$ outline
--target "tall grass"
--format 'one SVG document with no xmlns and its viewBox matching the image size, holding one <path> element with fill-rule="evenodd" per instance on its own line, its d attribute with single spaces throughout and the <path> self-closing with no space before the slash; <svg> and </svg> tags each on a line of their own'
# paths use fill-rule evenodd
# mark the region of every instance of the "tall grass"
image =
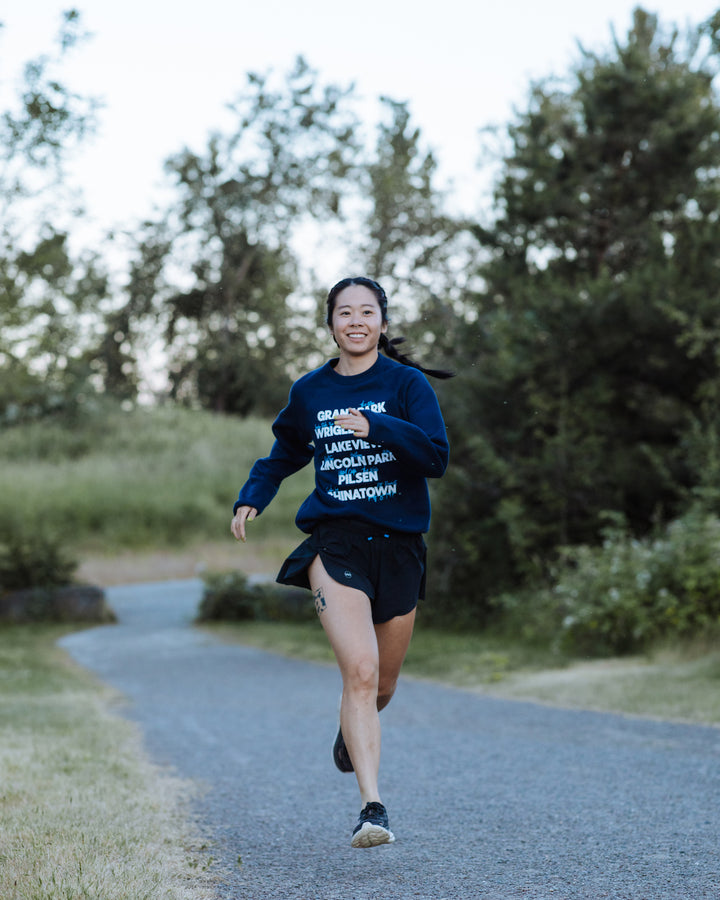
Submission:
<svg viewBox="0 0 720 900">
<path fill-rule="evenodd" d="M 0 530 L 38 521 L 72 547 L 87 551 L 106 552 L 123 548 L 174 547 L 192 540 L 216 540 L 228 536 L 232 505 L 254 459 L 269 452 L 273 438 L 269 422 L 256 419 L 241 420 L 173 407 L 125 411 L 115 408 L 67 427 L 59 424 L 33 424 L 9 429 L 0 434 Z M 308 468 L 285 483 L 273 504 L 253 525 L 258 539 L 271 534 L 295 535 L 293 517 L 303 498 L 312 490 L 312 470 Z"/>
</svg>

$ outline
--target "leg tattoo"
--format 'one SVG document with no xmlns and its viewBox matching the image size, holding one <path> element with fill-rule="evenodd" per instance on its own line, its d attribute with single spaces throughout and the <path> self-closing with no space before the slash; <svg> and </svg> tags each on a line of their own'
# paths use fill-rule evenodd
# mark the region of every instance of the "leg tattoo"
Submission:
<svg viewBox="0 0 720 900">
<path fill-rule="evenodd" d="M 314 597 L 315 607 L 318 615 L 321 615 L 325 610 L 327 605 L 322 588 L 319 588 L 314 591 Z"/>
</svg>

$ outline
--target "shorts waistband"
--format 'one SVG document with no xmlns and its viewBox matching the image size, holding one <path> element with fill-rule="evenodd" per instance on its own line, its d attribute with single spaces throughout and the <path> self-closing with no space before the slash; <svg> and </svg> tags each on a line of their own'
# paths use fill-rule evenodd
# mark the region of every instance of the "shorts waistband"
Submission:
<svg viewBox="0 0 720 900">
<path fill-rule="evenodd" d="M 339 518 L 329 518 L 323 520 L 317 524 L 316 528 L 321 527 L 326 527 L 335 528 L 340 531 L 346 531 L 351 533 L 365 536 L 403 538 L 415 538 L 417 535 L 413 532 L 405 532 L 392 529 L 384 526 L 355 519 Z"/>
</svg>

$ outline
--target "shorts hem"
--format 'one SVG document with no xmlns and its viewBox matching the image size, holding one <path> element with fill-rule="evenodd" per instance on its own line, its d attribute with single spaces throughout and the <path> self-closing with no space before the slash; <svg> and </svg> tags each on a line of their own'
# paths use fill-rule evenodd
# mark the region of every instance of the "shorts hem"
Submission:
<svg viewBox="0 0 720 900">
<path fill-rule="evenodd" d="M 398 616 L 406 615 L 416 609 L 420 600 L 424 599 L 425 587 L 425 549 L 422 541 L 422 551 L 418 553 L 418 561 L 421 566 L 419 575 L 418 596 L 406 600 L 395 607 L 388 596 L 376 605 L 376 589 L 370 577 L 352 564 L 352 560 L 338 559 L 336 555 L 329 553 L 325 545 L 326 538 L 320 533 L 327 527 L 332 528 L 335 523 L 320 526 L 295 549 L 285 560 L 276 578 L 277 583 L 311 590 L 308 574 L 308 570 L 315 558 L 319 556 L 328 575 L 337 584 L 359 590 L 370 599 L 373 624 L 382 624 Z M 341 525 L 334 533 L 343 531 Z M 391 537 L 385 532 L 382 537 Z M 357 528 L 353 528 L 352 532 L 357 532 Z M 402 537 L 409 538 L 410 534 Z M 400 596 L 406 596 L 406 592 Z"/>
</svg>

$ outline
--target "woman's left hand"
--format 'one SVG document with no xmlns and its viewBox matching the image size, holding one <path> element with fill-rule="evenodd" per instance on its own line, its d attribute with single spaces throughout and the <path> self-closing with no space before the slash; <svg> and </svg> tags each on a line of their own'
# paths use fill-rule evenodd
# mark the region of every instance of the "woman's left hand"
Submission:
<svg viewBox="0 0 720 900">
<path fill-rule="evenodd" d="M 334 420 L 336 425 L 346 430 L 353 432 L 355 437 L 366 438 L 369 436 L 369 422 L 365 416 L 357 409 L 349 408 L 347 415 L 343 415 L 337 416 Z"/>
</svg>

